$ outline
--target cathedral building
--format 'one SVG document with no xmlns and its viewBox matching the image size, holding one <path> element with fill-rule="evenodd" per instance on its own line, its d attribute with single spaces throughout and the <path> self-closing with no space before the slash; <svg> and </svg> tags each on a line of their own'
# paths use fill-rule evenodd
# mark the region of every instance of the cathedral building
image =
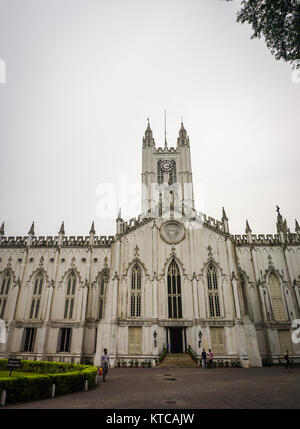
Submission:
<svg viewBox="0 0 300 429">
<path fill-rule="evenodd" d="M 294 234 L 290 230 L 277 207 L 277 234 L 253 235 L 247 220 L 245 234 L 232 236 L 224 207 L 219 221 L 195 210 L 189 137 L 182 123 L 176 147 L 168 147 L 166 140 L 163 147 L 156 147 L 149 121 L 142 143 L 142 214 L 128 221 L 123 220 L 120 212 L 116 221 L 116 234 L 111 236 L 97 236 L 93 222 L 88 236 L 66 236 L 63 222 L 57 236 L 35 236 L 34 223 L 25 237 L 6 237 L 3 223 L 0 229 L 0 317 L 6 324 L 7 340 L 0 345 L 0 358 L 12 356 L 24 359 L 99 364 L 103 349 L 108 348 L 113 366 L 119 361 L 154 361 L 166 346 L 170 353 L 185 353 L 189 345 L 200 357 L 203 348 L 211 348 L 216 359 L 240 361 L 244 367 L 261 366 L 266 362 L 278 363 L 287 349 L 295 362 L 300 362 L 300 344 L 292 341 L 293 321 L 300 318 L 300 230 L 297 220 Z"/>
</svg>

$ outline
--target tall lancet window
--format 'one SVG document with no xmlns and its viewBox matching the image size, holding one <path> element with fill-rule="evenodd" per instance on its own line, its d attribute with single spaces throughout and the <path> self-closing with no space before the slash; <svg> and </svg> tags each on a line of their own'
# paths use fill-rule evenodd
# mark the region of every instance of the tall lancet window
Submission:
<svg viewBox="0 0 300 429">
<path fill-rule="evenodd" d="M 32 319 L 37 319 L 39 315 L 39 312 L 42 294 L 44 279 L 43 273 L 39 273 L 36 277 L 34 282 L 32 298 L 30 312 L 29 318 Z"/>
<path fill-rule="evenodd" d="M 246 282 L 243 274 L 241 273 L 240 272 L 240 277 L 242 293 L 244 304 L 245 315 L 249 315 L 248 303 L 247 301 L 246 286 Z"/>
<path fill-rule="evenodd" d="M 175 260 L 172 260 L 169 266 L 168 271 L 167 277 L 168 297 L 168 314 L 169 318 L 182 318 L 182 308 L 181 285 L 181 278 L 179 268 Z"/>
<path fill-rule="evenodd" d="M 77 280 L 76 275 L 73 271 L 69 276 L 67 282 L 67 287 L 65 301 L 65 305 L 64 318 L 67 319 L 72 319 L 73 315 L 74 305 L 75 300 L 76 284 Z"/>
<path fill-rule="evenodd" d="M 213 265 L 208 266 L 207 275 L 208 296 L 209 306 L 210 317 L 220 317 L 220 305 L 219 296 L 218 283 L 217 274 L 215 269 Z"/>
<path fill-rule="evenodd" d="M 108 277 L 106 275 L 102 275 L 99 282 L 99 319 L 103 319 L 104 311 L 105 294 L 108 281 Z"/>
<path fill-rule="evenodd" d="M 0 288 L 0 319 L 3 319 L 8 299 L 8 297 L 11 281 L 11 274 L 7 270 L 3 275 L 1 279 Z"/>
<path fill-rule="evenodd" d="M 269 277 L 269 288 L 274 318 L 276 321 L 280 321 L 287 320 L 287 318 L 284 305 L 279 281 L 277 277 L 274 273 L 271 273 Z"/>
<path fill-rule="evenodd" d="M 132 270 L 131 277 L 131 289 L 130 306 L 131 304 L 130 311 L 131 317 L 140 317 L 141 315 L 141 276 L 142 278 L 140 266 L 136 265 L 135 265 Z"/>
</svg>

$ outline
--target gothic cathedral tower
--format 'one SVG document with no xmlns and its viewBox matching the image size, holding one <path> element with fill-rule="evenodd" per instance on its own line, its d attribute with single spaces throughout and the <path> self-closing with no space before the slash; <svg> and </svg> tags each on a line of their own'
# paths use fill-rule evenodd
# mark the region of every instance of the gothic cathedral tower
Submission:
<svg viewBox="0 0 300 429">
<path fill-rule="evenodd" d="M 179 212 L 183 215 L 189 210 L 194 210 L 194 199 L 191 160 L 189 138 L 182 122 L 176 147 L 168 147 L 166 137 L 164 147 L 156 147 L 149 121 L 143 138 L 142 155 L 142 214 L 159 206 L 163 207 L 170 204 Z"/>
</svg>

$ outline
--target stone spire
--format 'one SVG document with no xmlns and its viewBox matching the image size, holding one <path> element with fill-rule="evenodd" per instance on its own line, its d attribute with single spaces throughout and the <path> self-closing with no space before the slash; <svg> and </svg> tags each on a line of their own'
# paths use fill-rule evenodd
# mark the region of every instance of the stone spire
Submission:
<svg viewBox="0 0 300 429">
<path fill-rule="evenodd" d="M 90 231 L 89 232 L 90 236 L 92 233 L 94 236 L 95 232 L 95 229 L 94 222 L 93 220 Z"/>
<path fill-rule="evenodd" d="M 35 235 L 34 230 L 34 222 L 33 222 L 30 229 L 28 233 L 28 235 Z"/>
<path fill-rule="evenodd" d="M 29 247 L 32 245 L 33 239 L 34 234 L 35 236 L 34 227 L 34 222 L 33 222 L 29 231 L 28 234 L 26 246 Z"/>
<path fill-rule="evenodd" d="M 276 207 L 277 215 L 277 224 L 276 222 L 277 229 L 277 233 L 279 234 L 280 232 L 284 232 L 283 229 L 284 229 L 283 226 L 283 219 L 281 214 L 280 213 L 280 209 L 277 205 Z"/>
<path fill-rule="evenodd" d="M 246 226 L 245 233 L 247 234 L 251 234 L 252 232 L 251 228 L 250 227 L 247 218 L 246 221 Z"/>
<path fill-rule="evenodd" d="M 297 219 L 295 219 L 295 232 L 300 233 L 300 229 Z"/>
<path fill-rule="evenodd" d="M 89 245 L 92 246 L 94 245 L 94 241 L 95 229 L 94 222 L 93 220 L 90 231 L 89 232 Z"/>
<path fill-rule="evenodd" d="M 228 220 L 224 207 L 222 207 L 222 220 L 224 228 L 224 232 L 229 233 L 229 225 Z"/>
<path fill-rule="evenodd" d="M 228 220 L 224 207 L 222 207 L 222 220 Z"/>
<path fill-rule="evenodd" d="M 58 234 L 61 235 L 65 235 L 64 222 L 64 220 L 62 223 Z"/>
<path fill-rule="evenodd" d="M 179 131 L 179 136 L 177 140 L 177 146 L 180 146 L 189 145 L 189 137 L 187 136 L 187 132 L 185 128 L 184 127 L 183 120 L 181 123 L 181 127 Z"/>
<path fill-rule="evenodd" d="M 4 228 L 4 222 L 3 222 L 0 229 L 0 235 L 3 236 L 4 236 L 5 233 Z"/>
<path fill-rule="evenodd" d="M 145 132 L 145 136 L 143 138 L 143 147 L 149 146 L 151 147 L 155 147 L 155 142 L 153 136 L 152 130 L 151 130 L 149 118 L 148 119 L 148 123 L 147 128 Z"/>
<path fill-rule="evenodd" d="M 121 233 L 121 225 L 123 221 L 121 215 L 121 209 L 120 207 L 118 214 L 118 216 L 116 220 L 116 233 L 119 234 Z"/>
</svg>

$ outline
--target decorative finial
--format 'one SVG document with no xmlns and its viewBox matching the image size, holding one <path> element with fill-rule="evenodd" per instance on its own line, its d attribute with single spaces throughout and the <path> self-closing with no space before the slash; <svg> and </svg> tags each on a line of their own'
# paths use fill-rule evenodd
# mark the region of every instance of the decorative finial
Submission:
<svg viewBox="0 0 300 429">
<path fill-rule="evenodd" d="M 222 219 L 224 220 L 228 220 L 227 215 L 226 217 L 226 213 L 224 207 L 222 207 Z"/>
<path fill-rule="evenodd" d="M 278 214 L 279 216 L 280 214 L 280 208 L 277 204 L 276 206 L 276 210 Z"/>
<path fill-rule="evenodd" d="M 93 220 L 91 227 L 91 228 L 89 232 L 90 236 L 91 234 L 95 234 L 95 232 L 94 221 Z"/>
<path fill-rule="evenodd" d="M 0 229 L 0 235 L 4 236 L 5 233 L 4 228 L 4 222 L 3 222 Z"/>
<path fill-rule="evenodd" d="M 121 212 L 121 208 L 119 208 L 118 217 L 118 219 L 122 219 Z"/>
<path fill-rule="evenodd" d="M 64 222 L 65 221 L 63 221 L 60 228 L 59 233 L 59 235 L 65 235 Z"/>
<path fill-rule="evenodd" d="M 246 234 L 251 233 L 252 233 L 252 231 L 250 227 L 247 218 L 246 221 L 246 227 L 245 232 Z"/>
<path fill-rule="evenodd" d="M 135 256 L 134 254 L 135 258 L 139 257 L 139 249 L 138 245 L 136 245 L 135 250 Z"/>
<path fill-rule="evenodd" d="M 28 233 L 30 235 L 34 235 L 35 234 L 34 231 L 34 222 L 33 222 L 30 229 Z"/>
<path fill-rule="evenodd" d="M 300 232 L 300 229 L 297 219 L 295 219 L 295 230 L 296 232 Z"/>
</svg>

